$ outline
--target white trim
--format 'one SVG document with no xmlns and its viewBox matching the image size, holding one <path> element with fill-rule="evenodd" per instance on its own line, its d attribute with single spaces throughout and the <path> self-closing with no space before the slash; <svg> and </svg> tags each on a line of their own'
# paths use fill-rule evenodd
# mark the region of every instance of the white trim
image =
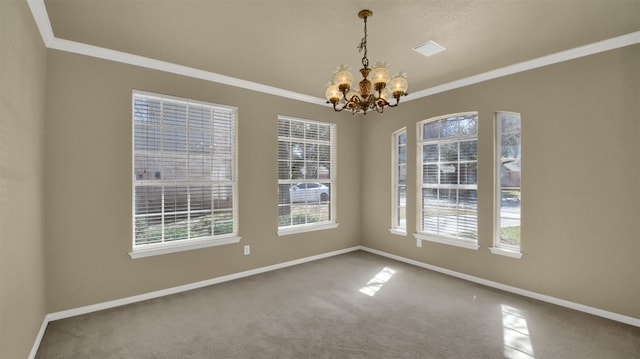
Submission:
<svg viewBox="0 0 640 359">
<path fill-rule="evenodd" d="M 91 305 L 46 314 L 28 359 L 34 359 L 49 322 L 108 309 L 183 292 L 267 272 L 330 257 L 361 250 L 409 264 L 490 287 L 579 311 L 638 327 L 640 327 L 640 319 L 568 301 L 491 281 L 417 261 L 385 252 L 363 246 L 356 246 L 343 249 L 250 270 L 202 281 L 152 292 Z"/>
<path fill-rule="evenodd" d="M 185 251 L 223 245 L 236 243 L 240 242 L 241 237 L 233 235 L 228 237 L 202 240 L 185 240 L 172 243 L 149 244 L 135 249 L 128 253 L 131 258 L 134 259 Z"/>
<path fill-rule="evenodd" d="M 54 37 L 44 0 L 28 0 L 32 14 L 45 44 L 47 48 L 79 54 L 156 70 L 214 82 L 264 93 L 300 101 L 326 106 L 326 100 L 324 99 L 266 85 L 219 74 L 212 72 L 167 62 L 132 54 Z"/>
<path fill-rule="evenodd" d="M 237 234 L 238 229 L 237 186 L 237 136 L 238 108 L 234 106 L 223 105 L 202 101 L 132 89 L 132 133 L 136 133 L 136 129 L 139 124 L 136 120 L 136 99 L 153 99 L 158 101 L 162 104 L 171 103 L 180 103 L 188 108 L 192 105 L 205 107 L 208 111 L 225 111 L 232 125 L 228 135 L 231 140 L 230 156 L 232 160 L 232 173 L 231 178 L 223 181 L 193 181 L 186 178 L 181 178 L 177 180 L 138 180 L 136 172 L 136 156 L 145 152 L 136 149 L 136 136 L 132 136 L 132 177 L 132 211 L 133 217 L 132 228 L 132 250 L 128 255 L 133 259 L 209 247 L 240 242 L 240 238 Z M 164 233 L 165 229 L 164 219 L 162 223 L 162 243 L 142 244 L 136 244 L 136 224 L 139 217 L 136 213 L 136 188 L 147 184 L 155 186 L 162 186 L 164 192 L 165 185 L 175 185 L 180 182 L 183 186 L 193 185 L 208 186 L 212 184 L 223 184 L 232 188 L 232 211 L 233 233 L 221 235 L 212 235 L 205 237 L 187 238 L 166 242 Z M 219 121 L 213 113 L 209 112 L 211 124 Z M 161 206 L 162 211 L 153 215 L 165 214 L 164 197 Z M 164 120 L 158 124 L 149 125 L 158 128 L 162 131 Z M 190 208 L 185 211 L 189 216 L 192 212 Z M 159 155 L 164 158 L 162 148 Z M 186 155 L 190 154 L 190 149 L 186 149 Z M 190 127 L 185 123 L 186 129 Z"/>
<path fill-rule="evenodd" d="M 329 219 L 317 222 L 298 224 L 290 224 L 281 226 L 278 222 L 277 235 L 281 236 L 319 230 L 337 228 L 339 224 L 334 221 L 336 221 L 337 177 L 337 124 L 332 122 L 325 122 L 284 115 L 278 115 L 278 143 L 283 142 L 289 143 L 298 142 L 306 144 L 329 145 L 330 150 L 329 173 L 329 178 L 303 179 L 278 179 L 278 188 L 282 185 L 292 185 L 298 183 L 302 183 L 321 182 L 330 185 Z M 293 137 L 292 133 L 281 136 L 280 129 L 280 121 L 288 121 L 290 126 L 292 122 L 300 122 L 305 124 L 312 124 L 325 127 L 329 126 L 330 134 L 330 141 L 317 139 L 316 140 L 304 138 L 304 139 Z M 290 207 L 293 203 L 290 199 L 289 203 L 283 203 Z M 281 158 L 278 155 L 278 164 Z M 278 202 L 279 209 L 281 204 Z M 292 177 L 290 172 L 289 177 Z"/>
<path fill-rule="evenodd" d="M 56 38 L 53 32 L 45 5 L 43 0 L 27 0 L 31 11 L 44 43 L 47 48 L 70 52 L 167 72 L 219 83 L 300 101 L 326 106 L 326 100 L 324 99 L 228 76 L 131 54 L 98 47 L 68 40 Z M 578 58 L 623 47 L 640 43 L 640 31 L 631 33 L 523 62 L 418 91 L 412 93 L 403 98 L 404 102 L 467 86 L 505 76 Z"/>
<path fill-rule="evenodd" d="M 403 236 L 407 236 L 407 232 L 405 230 L 396 228 L 392 228 L 388 230 L 391 234 Z"/>
<path fill-rule="evenodd" d="M 508 250 L 503 248 L 497 247 L 489 247 L 488 249 L 490 250 L 492 254 L 500 255 L 509 257 L 519 259 L 523 256 L 523 253 L 518 251 Z"/>
<path fill-rule="evenodd" d="M 414 233 L 414 238 L 421 240 L 427 241 L 459 247 L 474 250 L 478 250 L 480 246 L 474 241 L 467 240 L 461 239 L 450 239 L 445 237 L 439 236 L 430 235 L 422 233 Z"/>
<path fill-rule="evenodd" d="M 517 116 L 520 121 L 520 126 L 522 126 L 521 113 L 510 111 L 496 111 L 494 114 L 494 142 L 493 146 L 494 150 L 494 218 L 493 247 L 488 248 L 494 254 L 502 255 L 514 258 L 521 258 L 520 248 L 520 244 L 516 245 L 506 245 L 501 243 L 502 215 L 502 186 L 501 182 L 502 168 L 502 137 L 503 133 L 502 128 L 502 115 L 506 115 Z M 522 128 L 520 128 L 520 143 L 522 143 Z M 522 224 L 521 213 L 518 218 L 520 225 Z M 522 152 L 522 148 L 520 151 L 520 159 Z M 521 193 L 521 185 L 520 190 Z"/>
<path fill-rule="evenodd" d="M 333 222 L 321 222 L 319 223 L 305 224 L 289 226 L 278 229 L 277 234 L 278 236 L 282 236 L 295 234 L 316 231 L 337 228 L 339 225 L 339 223 Z"/>
<path fill-rule="evenodd" d="M 229 111 L 237 114 L 239 108 L 235 106 L 215 103 L 208 101 L 201 100 L 176 96 L 163 93 L 152 92 L 143 90 L 135 89 L 135 88 L 131 90 L 132 92 L 132 99 L 135 99 L 135 96 L 145 97 L 160 101 L 167 100 L 173 102 L 179 103 L 185 105 L 190 105 L 190 104 L 202 106 L 218 110 L 225 111 Z M 234 116 L 234 117 L 237 122 L 237 116 Z"/>
<path fill-rule="evenodd" d="M 586 45 L 563 51 L 504 67 L 465 78 L 440 85 L 414 92 L 403 98 L 404 102 L 440 93 L 494 79 L 538 68 L 587 56 L 615 49 L 640 43 L 640 31 L 631 33 Z"/>
<path fill-rule="evenodd" d="M 406 170 L 408 166 L 407 156 L 408 144 L 408 138 L 407 127 L 405 126 L 393 132 L 391 138 L 392 142 L 391 151 L 391 226 L 390 233 L 406 236 L 406 221 L 407 217 L 406 204 L 407 195 L 406 191 L 407 187 L 406 178 Z M 405 169 L 405 202 L 404 207 L 400 207 L 399 203 L 399 193 L 398 189 L 400 185 L 399 182 L 400 175 L 398 171 L 398 168 L 400 164 L 398 155 L 399 149 L 401 145 L 398 143 L 399 138 L 403 133 L 405 136 L 405 142 L 403 145 L 405 149 L 405 159 L 404 163 Z M 405 227 L 401 227 L 398 222 L 399 210 L 401 208 L 405 208 Z"/>
<path fill-rule="evenodd" d="M 278 120 L 283 119 L 281 120 L 295 121 L 304 122 L 325 126 L 335 126 L 335 127 L 337 131 L 337 123 L 333 122 L 326 121 L 322 121 L 298 117 L 288 115 L 278 114 L 277 117 Z M 327 142 L 324 139 L 323 142 Z M 289 138 L 291 137 L 286 137 Z"/>
<path fill-rule="evenodd" d="M 46 314 L 44 318 L 38 333 L 34 341 L 34 343 L 30 352 L 28 356 L 28 359 L 34 359 L 36 355 L 47 328 L 49 321 L 50 323 L 49 314 Z"/>
<path fill-rule="evenodd" d="M 117 307 L 184 292 L 254 275 L 263 273 L 335 256 L 363 249 L 360 245 L 339 250 L 324 253 L 281 263 L 273 265 L 236 273 L 220 277 L 170 288 L 114 300 L 86 306 L 46 314 L 38 334 L 35 339 L 30 353 L 28 359 L 34 359 L 40 345 L 49 322 Z"/>
<path fill-rule="evenodd" d="M 502 198 L 501 189 L 501 153 L 502 149 L 501 136 L 502 129 L 501 120 L 499 117 L 500 112 L 494 112 L 493 125 L 493 159 L 494 163 L 493 170 L 493 202 L 494 206 L 493 217 L 493 235 L 492 237 L 493 245 L 497 248 L 500 243 L 501 237 L 501 196 Z"/>
<path fill-rule="evenodd" d="M 312 256 L 254 269 L 227 275 L 206 280 L 151 292 L 82 307 L 51 313 L 47 315 L 48 321 L 58 320 L 71 317 L 139 302 L 188 291 L 255 275 L 288 267 L 351 252 L 362 249 L 358 246 L 343 249 Z"/>
<path fill-rule="evenodd" d="M 44 43 L 47 48 L 51 46 L 51 44 L 55 38 L 45 5 L 43 0 L 27 0 L 27 2 Z"/>
<path fill-rule="evenodd" d="M 459 134 L 453 137 L 443 138 L 439 136 L 434 139 L 424 139 L 424 126 L 437 121 L 454 118 L 459 122 L 461 117 L 474 116 L 476 120 L 480 117 L 478 111 L 467 111 L 442 115 L 425 119 L 416 123 L 416 153 L 419 154 L 415 156 L 416 166 L 419 170 L 416 173 L 416 201 L 420 204 L 425 202 L 424 193 L 424 189 L 429 189 L 438 190 L 442 189 L 463 190 L 472 190 L 478 192 L 478 187 L 477 178 L 475 184 L 451 184 L 441 183 L 439 176 L 436 183 L 424 184 L 424 169 L 425 161 L 422 154 L 425 146 L 429 145 L 454 144 L 459 145 L 460 142 L 472 140 L 476 142 L 476 150 L 477 152 L 478 132 L 477 128 L 475 133 L 467 134 Z M 437 232 L 426 233 L 424 222 L 426 217 L 424 205 L 420 205 L 415 213 L 416 217 L 416 233 L 413 234 L 415 238 L 469 249 L 478 250 L 477 240 L 469 240 L 441 234 L 439 221 Z M 459 165 L 465 163 L 471 163 L 475 162 L 477 167 L 478 159 L 472 160 L 461 160 L 458 158 L 454 163 Z M 440 166 L 441 162 L 440 156 L 440 150 L 438 150 L 438 162 L 428 162 Z M 476 208 L 476 223 L 478 214 Z"/>
<path fill-rule="evenodd" d="M 636 318 L 569 301 L 511 286 L 462 273 L 439 267 L 403 257 L 381 251 L 363 246 L 360 246 L 361 250 L 392 259 L 458 278 L 515 294 L 534 299 L 601 317 L 638 327 L 640 327 L 640 318 Z"/>
<path fill-rule="evenodd" d="M 113 50 L 98 47 L 77 42 L 55 38 L 49 47 L 55 49 L 127 64 L 185 76 L 255 91 L 291 99 L 316 104 L 327 105 L 324 99 L 250 81 L 227 76 L 212 72 L 172 63 L 141 56 Z"/>
</svg>

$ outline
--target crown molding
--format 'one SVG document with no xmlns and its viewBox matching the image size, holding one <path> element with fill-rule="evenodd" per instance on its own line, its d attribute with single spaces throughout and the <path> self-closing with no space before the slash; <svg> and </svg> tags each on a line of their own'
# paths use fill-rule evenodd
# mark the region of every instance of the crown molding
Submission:
<svg viewBox="0 0 640 359">
<path fill-rule="evenodd" d="M 324 105 L 326 101 L 323 99 L 287 90 L 254 82 L 223 75 L 216 73 L 199 69 L 127 53 L 81 43 L 62 39 L 54 38 L 49 47 L 52 49 L 74 53 L 146 68 L 189 77 L 255 91 L 300 101 L 316 104 L 320 104 Z"/>
<path fill-rule="evenodd" d="M 44 1 L 45 0 L 27 0 L 27 1 L 36 24 L 44 43 L 47 48 L 49 47 L 54 38 L 54 36 Z"/>
<path fill-rule="evenodd" d="M 104 48 L 68 40 L 56 38 L 53 32 L 46 8 L 43 0 L 26 0 L 29 6 L 44 43 L 47 48 L 89 56 L 180 75 L 264 93 L 304 102 L 326 106 L 326 101 L 321 98 L 279 88 L 199 69 L 114 50 Z M 403 102 L 409 101 L 494 79 L 566 61 L 640 43 L 640 30 L 632 33 L 605 40 L 545 56 L 479 74 L 414 92 L 403 98 Z"/>
<path fill-rule="evenodd" d="M 324 99 L 258 83 L 199 69 L 141 56 L 77 42 L 64 39 L 56 38 L 52 30 L 44 0 L 27 0 L 37 26 L 46 47 L 51 49 L 79 54 L 141 67 L 190 77 L 231 86 L 255 91 L 290 99 L 316 104 L 325 105 L 326 101 Z"/>
<path fill-rule="evenodd" d="M 424 97 L 490 80 L 534 69 L 603 52 L 615 49 L 640 43 L 640 31 L 639 31 L 567 50 L 508 66 L 461 79 L 415 92 L 408 95 L 406 101 Z"/>
</svg>

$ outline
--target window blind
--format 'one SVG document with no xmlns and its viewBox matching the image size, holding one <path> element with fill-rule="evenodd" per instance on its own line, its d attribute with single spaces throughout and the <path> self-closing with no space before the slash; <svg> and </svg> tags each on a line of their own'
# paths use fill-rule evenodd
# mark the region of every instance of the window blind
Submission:
<svg viewBox="0 0 640 359">
<path fill-rule="evenodd" d="M 133 105 L 134 247 L 195 239 L 211 239 L 236 232 L 236 205 L 234 200 L 236 191 L 235 166 L 235 144 L 236 108 L 138 91 L 133 92 Z"/>
<path fill-rule="evenodd" d="M 420 232 L 448 238 L 477 241 L 477 127 L 477 113 L 465 113 L 429 119 L 418 123 L 418 152 L 421 156 L 420 166 L 422 167 L 418 174 L 421 191 L 418 195 L 418 201 L 421 205 L 418 221 Z"/>
</svg>

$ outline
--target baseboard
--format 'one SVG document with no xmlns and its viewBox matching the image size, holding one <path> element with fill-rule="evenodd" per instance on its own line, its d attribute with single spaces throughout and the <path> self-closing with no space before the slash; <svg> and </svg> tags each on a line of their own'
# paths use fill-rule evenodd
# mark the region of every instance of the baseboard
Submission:
<svg viewBox="0 0 640 359">
<path fill-rule="evenodd" d="M 246 277 L 334 256 L 360 250 L 392 259 L 465 280 L 542 301 L 631 325 L 640 328 L 640 319 L 576 303 L 488 280 L 443 268 L 378 250 L 363 246 L 356 246 L 339 250 L 259 268 L 166 289 L 72 309 L 47 314 L 44 319 L 28 358 L 34 359 L 49 322 L 116 307 L 183 292 Z"/>
<path fill-rule="evenodd" d="M 48 319 L 48 315 L 45 315 L 39 331 L 37 335 L 33 346 L 30 353 L 29 354 L 28 359 L 34 359 L 37 353 L 37 351 L 42 340 L 47 327 L 50 320 Z"/>
<path fill-rule="evenodd" d="M 638 327 L 640 327 L 640 319 L 600 309 L 538 293 L 515 287 L 473 276 L 428 264 L 367 247 L 361 246 L 361 250 L 402 262 L 420 267 L 451 276 L 490 287 L 549 303 L 601 317 Z"/>
<path fill-rule="evenodd" d="M 138 295 L 105 302 L 71 309 L 47 314 L 44 319 L 40 330 L 36 338 L 28 359 L 34 359 L 49 322 L 108 309 L 174 294 L 205 287 L 216 284 L 251 276 L 292 266 L 309 262 L 355 251 L 362 249 L 360 245 L 352 247 L 294 260 L 273 265 L 254 269 L 197 282 Z"/>
</svg>

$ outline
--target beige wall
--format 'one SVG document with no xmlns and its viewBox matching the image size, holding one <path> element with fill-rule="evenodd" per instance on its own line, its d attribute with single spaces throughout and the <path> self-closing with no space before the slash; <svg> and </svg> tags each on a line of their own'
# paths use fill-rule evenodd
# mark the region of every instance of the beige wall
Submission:
<svg viewBox="0 0 640 359">
<path fill-rule="evenodd" d="M 48 311 L 53 312 L 149 292 L 359 245 L 359 154 L 360 144 L 359 119 L 346 114 L 337 116 L 327 108 L 194 79 L 58 51 L 50 51 L 47 71 L 46 194 L 46 211 L 48 295 Z M 238 106 L 239 172 L 239 234 L 242 238 L 241 243 L 132 260 L 127 254 L 131 249 L 131 89 L 136 89 L 234 106 Z M 338 153 L 337 220 L 340 226 L 336 229 L 277 237 L 277 118 L 279 114 L 337 123 Z M 242 247 L 251 244 L 251 255 L 244 257 Z"/>
<path fill-rule="evenodd" d="M 640 318 L 640 82 L 640 45 L 635 45 L 494 80 L 410 102 L 385 115 L 384 121 L 364 121 L 362 128 L 362 235 L 363 245 L 463 273 L 629 316 Z M 416 122 L 435 116 L 465 111 L 478 111 L 480 119 L 479 138 L 479 241 L 481 248 L 477 251 L 428 242 L 417 248 L 413 236 L 402 237 L 390 234 L 390 148 L 392 132 L 406 125 L 408 132 L 408 231 L 414 234 L 416 226 Z M 523 258 L 518 260 L 491 254 L 487 248 L 492 245 L 493 119 L 495 111 L 521 112 L 523 121 L 522 238 Z"/>
<path fill-rule="evenodd" d="M 546 67 L 409 102 L 383 115 L 364 118 L 332 113 L 323 107 L 97 59 L 53 51 L 49 53 L 47 86 L 46 181 L 48 311 L 57 311 L 153 291 L 360 244 L 490 280 L 633 317 L 640 317 L 640 238 L 639 145 L 638 74 L 639 45 Z M 242 243 L 135 260 L 130 259 L 131 149 L 130 97 L 132 88 L 237 106 L 239 110 L 239 218 Z M 390 212 L 390 135 L 404 125 L 409 131 L 409 230 L 415 231 L 415 124 L 424 118 L 462 111 L 480 112 L 479 252 L 427 242 L 418 250 L 411 235 L 405 238 L 389 234 Z M 283 237 L 276 237 L 276 114 L 338 122 L 338 229 Z M 518 260 L 490 254 L 493 217 L 492 189 L 493 183 L 493 114 L 499 110 L 521 112 L 523 119 L 523 258 Z M 253 254 L 243 257 L 241 246 L 250 243 Z"/>
<path fill-rule="evenodd" d="M 380 117 L 372 114 L 364 118 L 330 112 L 327 108 L 193 79 L 57 51 L 45 51 L 27 7 L 23 1 L 0 1 L 1 30 L 0 35 L 0 171 L 0 357 L 24 357 L 29 351 L 45 314 L 140 294 L 361 244 L 449 269 L 633 317 L 640 317 L 640 153 L 639 66 L 640 46 L 629 47 L 491 81 L 409 102 Z M 239 111 L 239 206 L 241 243 L 133 260 L 127 255 L 131 243 L 131 88 L 237 106 Z M 436 115 L 475 110 L 480 112 L 479 252 L 426 242 L 418 249 L 413 238 L 390 235 L 390 135 L 405 125 L 409 134 L 409 232 L 415 230 L 415 123 Z M 338 123 L 338 229 L 280 237 L 276 236 L 276 116 L 280 114 Z M 498 109 L 523 113 L 523 259 L 517 260 L 490 254 L 492 227 L 492 119 Z M 242 245 L 251 244 L 252 255 L 242 256 Z"/>
<path fill-rule="evenodd" d="M 46 313 L 45 292 L 43 216 L 43 140 L 45 112 L 45 85 L 46 51 L 29 10 L 25 1 L 4 1 L 0 2 L 0 358 L 25 358 L 29 353 Z"/>
</svg>

